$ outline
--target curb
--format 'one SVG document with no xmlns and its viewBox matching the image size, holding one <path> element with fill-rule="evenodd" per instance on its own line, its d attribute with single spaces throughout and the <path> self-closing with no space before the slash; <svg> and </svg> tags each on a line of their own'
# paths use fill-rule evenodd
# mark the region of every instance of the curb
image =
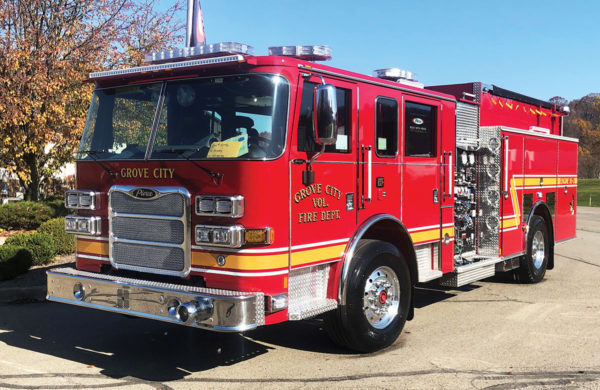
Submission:
<svg viewBox="0 0 600 390">
<path fill-rule="evenodd" d="M 47 288 L 44 284 L 40 286 L 23 287 L 5 288 L 0 288 L 0 303 L 31 302 L 29 301 L 41 302 L 45 301 L 46 297 Z"/>
</svg>

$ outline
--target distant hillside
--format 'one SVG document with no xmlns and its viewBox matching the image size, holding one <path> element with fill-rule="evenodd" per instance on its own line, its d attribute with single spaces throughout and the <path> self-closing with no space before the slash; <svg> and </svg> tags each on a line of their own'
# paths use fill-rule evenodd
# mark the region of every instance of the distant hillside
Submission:
<svg viewBox="0 0 600 390">
<path fill-rule="evenodd" d="M 571 112 L 564 122 L 564 136 L 574 137 L 579 139 L 579 158 L 578 175 L 582 178 L 600 178 L 600 94 L 596 93 L 592 93 L 579 99 L 574 100 L 569 103 Z M 550 100 L 557 100 L 560 98 L 554 98 Z"/>
</svg>

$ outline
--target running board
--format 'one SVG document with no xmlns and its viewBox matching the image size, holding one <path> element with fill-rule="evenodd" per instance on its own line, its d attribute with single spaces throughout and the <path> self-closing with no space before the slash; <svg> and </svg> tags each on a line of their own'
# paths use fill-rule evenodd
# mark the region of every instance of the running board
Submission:
<svg viewBox="0 0 600 390">
<path fill-rule="evenodd" d="M 304 300 L 301 302 L 290 302 L 290 306 L 288 310 L 288 316 L 289 320 L 301 320 L 313 317 L 331 310 L 336 309 L 338 305 L 336 300 L 325 298 L 313 298 L 315 299 Z"/>
<path fill-rule="evenodd" d="M 459 287 L 480 280 L 490 277 L 495 275 L 496 268 L 496 264 L 506 260 L 503 258 L 499 257 L 497 258 L 490 258 L 467 264 L 455 267 L 455 271 L 444 275 L 440 281 L 440 285 L 448 287 Z"/>
</svg>

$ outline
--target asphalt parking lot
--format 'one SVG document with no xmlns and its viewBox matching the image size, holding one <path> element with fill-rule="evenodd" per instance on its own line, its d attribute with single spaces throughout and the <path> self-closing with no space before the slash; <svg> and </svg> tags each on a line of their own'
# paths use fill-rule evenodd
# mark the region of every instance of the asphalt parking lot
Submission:
<svg viewBox="0 0 600 390">
<path fill-rule="evenodd" d="M 355 354 L 335 347 L 326 336 L 319 319 L 266 327 L 244 334 L 220 334 L 49 302 L 0 305 L 0 389 L 75 388 L 105 389 L 268 388 L 319 388 L 484 389 L 545 389 L 570 388 L 600 389 L 600 209 L 580 207 L 578 211 L 578 238 L 556 246 L 556 268 L 547 273 L 544 281 L 536 285 L 515 284 L 506 278 L 493 278 L 458 289 L 441 288 L 434 283 L 418 287 L 415 318 L 407 324 L 399 340 L 387 350 L 368 355 Z"/>
</svg>

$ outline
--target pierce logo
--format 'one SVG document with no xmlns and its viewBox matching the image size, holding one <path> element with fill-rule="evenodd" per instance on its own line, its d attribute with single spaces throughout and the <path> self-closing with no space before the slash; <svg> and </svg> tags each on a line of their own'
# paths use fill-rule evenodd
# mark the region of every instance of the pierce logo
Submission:
<svg viewBox="0 0 600 390">
<path fill-rule="evenodd" d="M 422 125 L 424 122 L 424 120 L 420 118 L 414 118 L 413 117 L 412 122 L 417 125 Z"/>
<path fill-rule="evenodd" d="M 155 190 L 147 188 L 135 188 L 129 192 L 131 196 L 135 197 L 135 198 L 147 200 L 148 199 L 152 199 L 156 197 L 158 193 Z"/>
</svg>

